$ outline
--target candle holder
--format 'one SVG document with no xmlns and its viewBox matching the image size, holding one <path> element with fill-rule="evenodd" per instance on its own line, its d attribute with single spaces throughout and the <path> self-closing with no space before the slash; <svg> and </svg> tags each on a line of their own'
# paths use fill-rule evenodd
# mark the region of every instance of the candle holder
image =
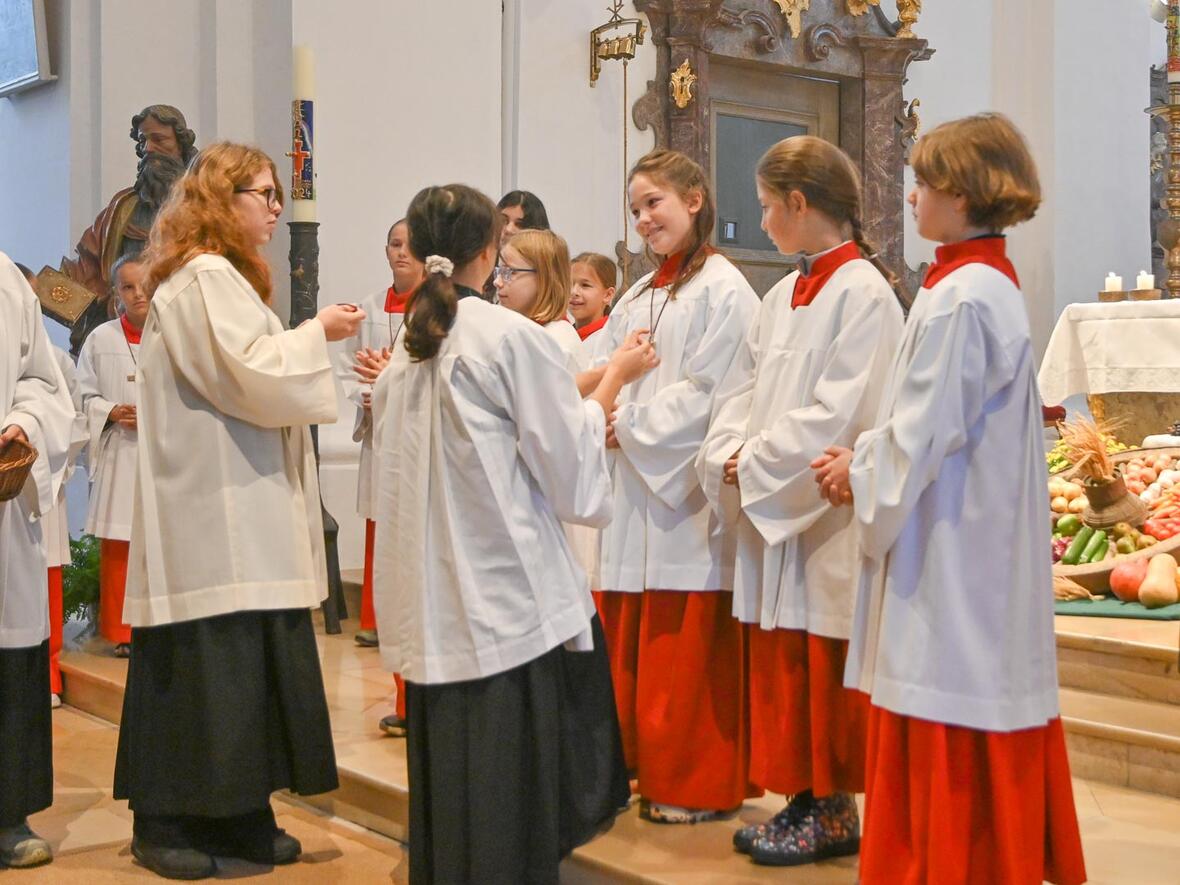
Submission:
<svg viewBox="0 0 1180 885">
<path fill-rule="evenodd" d="M 1144 301 L 1161 300 L 1163 291 L 1159 288 L 1151 289 L 1122 290 L 1114 291 L 1099 291 L 1098 296 L 1099 302 L 1110 303 L 1128 301 Z"/>
</svg>

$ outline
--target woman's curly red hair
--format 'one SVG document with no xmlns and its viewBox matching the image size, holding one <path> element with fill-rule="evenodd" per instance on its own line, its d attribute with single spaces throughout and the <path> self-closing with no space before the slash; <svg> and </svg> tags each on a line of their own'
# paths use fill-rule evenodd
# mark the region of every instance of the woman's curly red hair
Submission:
<svg viewBox="0 0 1180 885">
<path fill-rule="evenodd" d="M 175 185 L 153 224 L 144 258 L 146 291 L 151 295 L 160 283 L 198 254 L 207 253 L 222 255 L 244 276 L 264 302 L 269 302 L 273 290 L 269 265 L 254 242 L 246 235 L 233 209 L 234 189 L 247 185 L 260 172 L 269 169 L 280 204 L 284 197 L 276 167 L 270 157 L 258 148 L 227 142 L 220 142 L 205 147 L 191 163 L 187 171 Z"/>
</svg>

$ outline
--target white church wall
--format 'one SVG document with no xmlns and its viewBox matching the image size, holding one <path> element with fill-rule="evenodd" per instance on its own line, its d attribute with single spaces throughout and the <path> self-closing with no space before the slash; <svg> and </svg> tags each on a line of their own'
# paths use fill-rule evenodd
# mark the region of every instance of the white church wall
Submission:
<svg viewBox="0 0 1180 885">
<path fill-rule="evenodd" d="M 623 69 L 621 61 L 605 61 L 596 87 L 589 87 L 589 32 L 609 18 L 604 3 L 570 3 L 566 0 L 515 0 L 521 19 L 519 56 L 517 162 L 503 189 L 521 188 L 537 193 L 545 203 L 553 228 L 567 240 L 572 253 L 595 250 L 613 258 L 615 244 L 630 226 L 624 220 L 623 109 Z M 648 80 L 655 77 L 655 56 L 649 34 L 628 70 L 629 106 L 646 91 Z M 653 147 L 654 133 L 636 130 L 627 107 L 628 160 L 631 164 Z M 629 2 L 621 11 L 626 18 L 637 15 Z M 639 240 L 630 232 L 631 249 L 636 249 Z"/>
<path fill-rule="evenodd" d="M 1165 44 L 1165 29 L 1148 18 L 1146 2 L 1111 2 L 1107 0 L 1056 0 L 1058 21 L 1070 27 L 1055 43 L 1056 199 L 1059 222 L 1056 231 L 1056 308 L 1059 313 L 1071 301 L 1094 301 L 1108 270 L 1115 270 L 1131 288 L 1140 269 L 1150 269 L 1149 198 L 1149 118 L 1143 113 L 1149 102 L 1148 65 L 1157 58 L 1153 48 Z"/>
</svg>

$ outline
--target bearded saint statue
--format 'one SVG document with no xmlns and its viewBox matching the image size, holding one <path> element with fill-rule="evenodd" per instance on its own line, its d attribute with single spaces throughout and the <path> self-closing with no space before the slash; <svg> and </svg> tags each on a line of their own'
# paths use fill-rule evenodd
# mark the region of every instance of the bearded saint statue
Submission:
<svg viewBox="0 0 1180 885">
<path fill-rule="evenodd" d="M 92 329 L 114 317 L 114 301 L 111 297 L 110 268 L 123 255 L 136 255 L 144 249 L 152 223 L 175 181 L 179 179 L 196 153 L 194 132 L 188 128 L 183 114 L 175 107 L 158 104 L 147 107 L 132 118 L 130 136 L 135 143 L 139 160 L 136 180 L 132 186 L 118 191 L 77 243 L 75 259 L 62 259 L 60 271 L 98 296 L 71 329 L 71 352 L 76 356 L 84 339 Z"/>
</svg>

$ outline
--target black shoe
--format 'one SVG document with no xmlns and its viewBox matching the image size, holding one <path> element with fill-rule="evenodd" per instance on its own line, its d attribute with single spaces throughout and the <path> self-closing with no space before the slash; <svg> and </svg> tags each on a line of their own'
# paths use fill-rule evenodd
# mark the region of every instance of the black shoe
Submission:
<svg viewBox="0 0 1180 885">
<path fill-rule="evenodd" d="M 284 865 L 294 863 L 302 852 L 302 847 L 299 841 L 284 830 L 279 829 L 275 832 L 271 845 L 261 851 L 243 846 L 233 851 L 229 856 L 262 865 Z"/>
<path fill-rule="evenodd" d="M 152 845 L 135 836 L 132 840 L 131 849 L 133 856 L 148 869 L 164 878 L 184 880 L 194 880 L 212 877 L 216 872 L 216 866 L 212 856 L 192 848 L 166 848 Z"/>
<path fill-rule="evenodd" d="M 395 737 L 406 737 L 407 733 L 407 721 L 399 717 L 394 713 L 381 719 L 379 725 L 380 730 L 386 734 Z"/>
<path fill-rule="evenodd" d="M 379 646 L 378 632 L 375 630 L 360 630 L 354 636 L 354 640 L 357 646 L 365 648 L 374 648 Z"/>
<path fill-rule="evenodd" d="M 754 843 L 760 839 L 777 833 L 789 826 L 803 815 L 813 801 L 811 791 L 807 790 L 790 796 L 787 805 L 769 820 L 763 823 L 744 826 L 733 834 L 733 844 L 736 851 L 749 854 Z"/>
</svg>

